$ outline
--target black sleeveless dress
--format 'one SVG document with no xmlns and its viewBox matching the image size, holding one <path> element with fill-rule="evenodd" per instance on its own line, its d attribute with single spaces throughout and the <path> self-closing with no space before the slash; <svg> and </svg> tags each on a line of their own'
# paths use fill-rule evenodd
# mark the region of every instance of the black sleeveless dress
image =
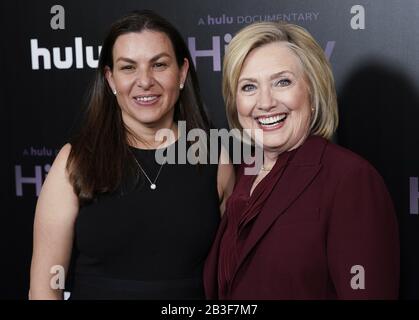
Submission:
<svg viewBox="0 0 419 320">
<path fill-rule="evenodd" d="M 151 190 L 149 181 L 140 173 L 138 183 L 130 190 L 101 196 L 92 203 L 80 209 L 75 226 L 75 245 L 77 252 L 72 273 L 71 299 L 203 299 L 204 295 L 202 275 L 204 262 L 212 243 L 220 220 L 219 203 L 217 188 L 217 165 L 164 164 L 156 182 L 157 189 Z M 131 148 L 137 160 L 153 182 L 161 166 L 155 161 L 155 150 Z M 170 146 L 177 148 L 177 142 Z"/>
</svg>

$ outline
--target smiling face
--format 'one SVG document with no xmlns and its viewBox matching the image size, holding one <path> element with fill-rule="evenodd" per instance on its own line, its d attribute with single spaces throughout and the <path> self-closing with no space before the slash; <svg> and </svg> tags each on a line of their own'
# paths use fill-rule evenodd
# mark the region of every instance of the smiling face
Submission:
<svg viewBox="0 0 419 320">
<path fill-rule="evenodd" d="M 254 49 L 249 53 L 244 62 L 238 81 L 236 99 L 238 119 L 243 129 L 263 129 L 263 150 L 280 153 L 294 149 L 301 145 L 309 133 L 311 114 L 311 108 L 308 87 L 301 62 L 285 42 L 274 42 Z M 256 143 L 262 143 L 256 136 Z"/>
<path fill-rule="evenodd" d="M 106 77 L 112 90 L 117 92 L 116 97 L 122 112 L 122 118 L 126 126 L 135 132 L 140 133 L 146 128 L 157 130 L 163 128 L 171 128 L 173 124 L 174 107 L 178 99 L 180 91 L 180 85 L 184 83 L 187 75 L 188 67 L 188 61 L 185 57 L 182 67 L 178 66 L 173 47 L 169 39 L 164 33 L 146 30 L 141 32 L 123 34 L 117 38 L 113 47 L 113 69 L 106 68 Z"/>
</svg>

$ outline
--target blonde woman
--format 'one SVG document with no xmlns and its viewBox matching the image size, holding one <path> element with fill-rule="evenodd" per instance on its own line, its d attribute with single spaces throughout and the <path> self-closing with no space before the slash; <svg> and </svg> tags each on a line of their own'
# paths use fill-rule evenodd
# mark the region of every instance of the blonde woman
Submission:
<svg viewBox="0 0 419 320">
<path fill-rule="evenodd" d="M 398 297 L 399 275 L 399 246 L 397 222 L 391 199 L 381 177 L 368 162 L 350 151 L 333 144 L 330 140 L 338 124 L 338 115 L 335 88 L 331 68 L 321 48 L 306 30 L 296 25 L 272 23 L 256 23 L 241 30 L 230 42 L 224 59 L 223 90 L 229 122 L 234 129 L 263 129 L 263 141 L 256 138 L 254 142 L 262 147 L 264 152 L 264 164 L 257 175 L 244 175 L 244 166 L 239 169 L 235 190 L 227 202 L 227 207 L 205 267 L 204 280 L 207 299 L 393 299 Z"/>
</svg>

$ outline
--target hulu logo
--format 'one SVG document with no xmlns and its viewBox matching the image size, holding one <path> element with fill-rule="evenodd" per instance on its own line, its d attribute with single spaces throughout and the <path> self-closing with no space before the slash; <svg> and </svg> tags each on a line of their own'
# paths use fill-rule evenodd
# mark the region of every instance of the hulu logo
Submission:
<svg viewBox="0 0 419 320">
<path fill-rule="evenodd" d="M 95 57 L 94 48 L 90 46 L 83 47 L 83 41 L 81 37 L 76 37 L 74 40 L 74 47 L 64 47 L 66 48 L 53 47 L 52 51 L 46 48 L 40 47 L 39 48 L 38 39 L 30 39 L 32 70 L 47 69 L 51 69 L 53 64 L 58 69 L 69 69 L 74 66 L 78 69 L 83 69 L 86 65 L 91 68 L 97 68 L 99 55 L 101 50 L 101 46 L 96 47 L 96 52 L 97 60 Z M 52 56 L 52 62 L 51 59 L 51 54 Z"/>
</svg>

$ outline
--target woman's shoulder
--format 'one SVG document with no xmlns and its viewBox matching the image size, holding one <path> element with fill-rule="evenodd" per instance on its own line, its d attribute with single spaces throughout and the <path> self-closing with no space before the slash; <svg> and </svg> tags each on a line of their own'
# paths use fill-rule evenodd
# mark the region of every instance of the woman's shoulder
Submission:
<svg viewBox="0 0 419 320">
<path fill-rule="evenodd" d="M 70 155 L 71 151 L 72 148 L 70 143 L 67 143 L 61 147 L 55 157 L 54 161 L 53 166 L 58 167 L 65 167 L 67 163 L 67 161 Z"/>
<path fill-rule="evenodd" d="M 58 154 L 57 153 L 57 158 L 59 154 L 62 157 L 68 158 L 69 155 L 71 151 L 72 147 L 71 143 L 67 142 L 69 143 L 67 143 L 61 147 L 61 148 Z"/>
<path fill-rule="evenodd" d="M 330 168 L 333 168 L 338 171 L 341 171 L 347 174 L 352 173 L 363 171 L 371 172 L 375 174 L 379 174 L 375 168 L 368 160 L 364 158 L 360 155 L 353 151 L 340 145 L 330 141 L 328 141 L 325 148 L 322 159 L 322 163 Z"/>
</svg>

